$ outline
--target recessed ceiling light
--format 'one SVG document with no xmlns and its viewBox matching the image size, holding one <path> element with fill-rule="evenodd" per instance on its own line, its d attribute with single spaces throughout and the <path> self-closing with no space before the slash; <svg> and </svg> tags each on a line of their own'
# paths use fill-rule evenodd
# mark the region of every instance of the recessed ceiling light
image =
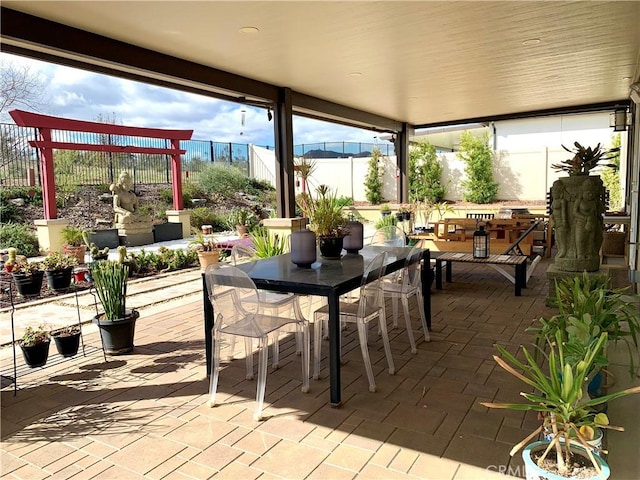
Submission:
<svg viewBox="0 0 640 480">
<path fill-rule="evenodd" d="M 363 75 L 361 72 L 350 72 L 348 75 L 351 77 L 359 77 Z"/>
<path fill-rule="evenodd" d="M 259 30 L 257 27 L 247 26 L 241 28 L 240 27 L 240 32 L 244 34 L 249 34 L 249 35 L 258 33 L 260 31 Z"/>
<path fill-rule="evenodd" d="M 628 81 L 632 79 L 631 78 L 630 76 L 625 76 L 621 78 L 623 79 L 622 80 Z"/>
<path fill-rule="evenodd" d="M 412 96 L 408 97 L 408 100 L 416 100 L 419 98 L 416 96 Z"/>
<path fill-rule="evenodd" d="M 541 40 L 537 38 L 531 38 L 533 39 L 529 39 L 522 41 L 522 45 L 525 46 L 530 46 L 537 45 L 541 43 Z"/>
</svg>

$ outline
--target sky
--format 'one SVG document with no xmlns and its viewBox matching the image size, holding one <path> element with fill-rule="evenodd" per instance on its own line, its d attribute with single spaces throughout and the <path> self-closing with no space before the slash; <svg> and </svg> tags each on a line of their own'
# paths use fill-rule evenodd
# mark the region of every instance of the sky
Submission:
<svg viewBox="0 0 640 480">
<path fill-rule="evenodd" d="M 42 107 L 38 113 L 81 120 L 94 121 L 100 118 L 115 118 L 118 124 L 141 127 L 175 129 L 193 129 L 193 140 L 210 140 L 218 142 L 249 143 L 261 146 L 274 146 L 273 121 L 268 121 L 266 110 L 179 91 L 44 62 L 14 55 L 0 53 L 0 64 L 28 65 L 31 74 L 38 75 L 44 87 Z M 296 116 L 293 122 L 294 145 L 322 142 L 374 142 L 378 133 Z M 13 123 L 10 117 L 3 112 L 1 122 Z M 19 105 L 12 107 L 32 111 Z"/>
</svg>

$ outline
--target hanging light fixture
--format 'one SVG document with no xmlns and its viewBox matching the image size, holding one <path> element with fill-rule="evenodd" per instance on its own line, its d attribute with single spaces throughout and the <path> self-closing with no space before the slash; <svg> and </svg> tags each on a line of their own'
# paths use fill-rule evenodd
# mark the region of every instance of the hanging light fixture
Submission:
<svg viewBox="0 0 640 480">
<path fill-rule="evenodd" d="M 613 127 L 615 132 L 622 131 L 626 131 L 627 127 L 631 125 L 631 119 L 626 107 L 615 108 L 617 109 L 614 112 L 610 114 L 610 127 Z"/>
<path fill-rule="evenodd" d="M 488 232 L 484 229 L 484 225 L 480 225 L 478 229 L 474 232 L 473 237 L 473 258 L 489 258 L 489 237 Z"/>
</svg>

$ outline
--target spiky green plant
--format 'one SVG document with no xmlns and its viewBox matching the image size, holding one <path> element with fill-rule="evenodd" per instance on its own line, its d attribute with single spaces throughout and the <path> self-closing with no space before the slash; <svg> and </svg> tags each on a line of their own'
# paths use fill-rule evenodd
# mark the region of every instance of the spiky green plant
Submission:
<svg viewBox="0 0 640 480">
<path fill-rule="evenodd" d="M 260 227 L 251 233 L 250 234 L 255 250 L 255 257 L 260 258 L 268 258 L 274 256 L 280 255 L 285 253 L 287 249 L 287 238 L 276 234 L 270 234 L 264 227 Z"/>
<path fill-rule="evenodd" d="M 92 264 L 91 269 L 91 273 L 96 291 L 104 310 L 106 320 L 111 320 L 111 321 L 125 317 L 126 307 L 126 296 L 129 271 L 128 265 L 113 261 L 99 261 Z"/>
<path fill-rule="evenodd" d="M 615 147 L 610 149 L 601 149 L 600 143 L 594 148 L 589 147 L 585 148 L 579 142 L 574 142 L 575 149 L 570 149 L 562 145 L 563 149 L 574 155 L 571 159 L 565 160 L 558 164 L 551 164 L 552 169 L 563 171 L 570 175 L 568 176 L 589 175 L 590 171 L 597 166 L 606 166 L 616 168 L 614 163 L 602 164 L 603 161 L 611 161 L 615 158 L 619 151 L 619 147 Z"/>
<path fill-rule="evenodd" d="M 519 393 L 530 403 L 504 403 L 480 402 L 484 407 L 539 412 L 543 423 L 510 451 L 511 456 L 538 436 L 546 428 L 552 432 L 550 443 L 542 455 L 537 461 L 538 465 L 542 464 L 549 453 L 555 449 L 558 471 L 563 476 L 568 470 L 568 464 L 572 458 L 571 440 L 575 440 L 584 447 L 588 456 L 597 471 L 601 470 L 587 442 L 592 436 L 595 427 L 624 430 L 620 427 L 610 426 L 606 414 L 594 411 L 593 407 L 623 396 L 640 392 L 640 386 L 635 387 L 592 399 L 585 395 L 588 374 L 592 369 L 595 358 L 603 349 L 607 340 L 607 332 L 602 332 L 598 339 L 585 349 L 583 357 L 579 360 L 568 356 L 559 331 L 557 331 L 553 341 L 549 340 L 547 360 L 548 370 L 543 370 L 526 348 L 522 347 L 525 362 L 520 361 L 503 347 L 496 345 L 501 357 L 493 356 L 499 366 L 535 390 L 533 393 L 523 392 Z"/>
</svg>

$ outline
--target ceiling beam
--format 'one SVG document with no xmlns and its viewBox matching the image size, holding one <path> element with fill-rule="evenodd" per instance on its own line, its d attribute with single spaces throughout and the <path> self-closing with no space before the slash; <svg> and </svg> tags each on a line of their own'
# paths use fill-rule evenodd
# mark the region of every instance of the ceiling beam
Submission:
<svg viewBox="0 0 640 480">
<path fill-rule="evenodd" d="M 617 101 L 606 102 L 575 106 L 547 109 L 499 115 L 484 117 L 480 117 L 431 123 L 427 124 L 415 125 L 415 129 L 423 129 L 464 124 L 481 123 L 487 123 L 499 121 L 514 120 L 529 118 L 538 118 L 547 116 L 568 115 L 573 114 L 592 113 L 606 111 L 613 111 L 616 107 L 629 106 L 630 102 L 629 99 L 622 99 Z"/>
</svg>

